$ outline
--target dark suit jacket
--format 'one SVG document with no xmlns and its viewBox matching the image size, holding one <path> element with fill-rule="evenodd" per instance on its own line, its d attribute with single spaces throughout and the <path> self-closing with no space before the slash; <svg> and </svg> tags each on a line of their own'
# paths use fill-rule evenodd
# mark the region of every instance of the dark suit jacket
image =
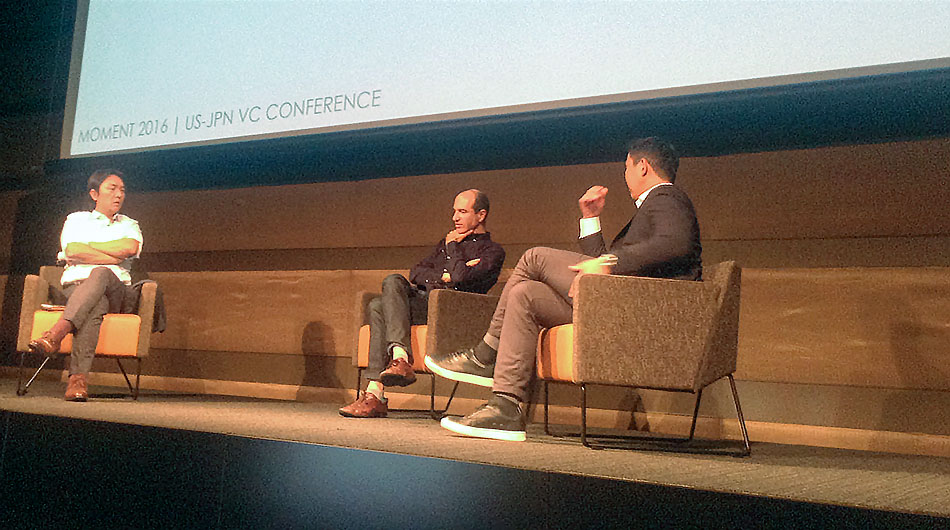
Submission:
<svg viewBox="0 0 950 530">
<path fill-rule="evenodd" d="M 613 240 L 609 252 L 618 257 L 618 263 L 613 269 L 614 274 L 690 280 L 700 280 L 702 271 L 700 233 L 694 207 L 686 194 L 675 186 L 665 185 L 653 189 L 629 222 Z M 608 252 L 601 231 L 579 240 L 583 253 L 590 256 L 598 256 Z"/>
</svg>

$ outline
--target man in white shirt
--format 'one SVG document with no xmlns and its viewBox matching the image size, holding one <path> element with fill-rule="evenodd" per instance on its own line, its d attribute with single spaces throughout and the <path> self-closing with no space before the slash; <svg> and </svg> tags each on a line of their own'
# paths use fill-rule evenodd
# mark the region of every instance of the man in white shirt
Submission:
<svg viewBox="0 0 950 530">
<path fill-rule="evenodd" d="M 62 278 L 62 286 L 68 300 L 62 317 L 47 331 L 30 343 L 31 352 L 52 357 L 58 350 L 62 339 L 69 333 L 74 333 L 69 370 L 69 380 L 65 396 L 67 401 L 86 401 L 88 394 L 86 376 L 91 369 L 103 316 L 108 313 L 131 313 L 138 295 L 131 287 L 131 261 L 139 256 L 144 238 L 136 220 L 118 213 L 124 202 L 126 192 L 122 173 L 115 170 L 100 170 L 92 174 L 87 181 L 87 190 L 95 205 L 94 210 L 71 213 L 66 219 L 61 236 L 61 251 L 57 257 L 67 263 Z"/>
<path fill-rule="evenodd" d="M 492 396 L 486 404 L 464 418 L 442 418 L 442 426 L 461 435 L 516 441 L 526 440 L 523 404 L 528 400 L 528 388 L 535 371 L 537 341 L 540 330 L 571 322 L 573 297 L 577 279 L 583 274 L 617 274 L 688 280 L 701 280 L 701 250 L 699 228 L 693 206 L 686 194 L 674 185 L 679 158 L 670 144 L 651 137 L 631 142 L 626 159 L 624 178 L 630 197 L 638 206 L 631 220 L 617 235 L 608 249 L 600 228 L 599 217 L 605 206 L 607 187 L 593 186 L 578 200 L 581 213 L 579 245 L 583 253 L 540 247 L 530 249 L 522 256 L 505 286 L 488 330 L 479 345 L 437 359 L 427 356 L 424 363 L 436 374 L 451 379 L 492 388 Z"/>
</svg>

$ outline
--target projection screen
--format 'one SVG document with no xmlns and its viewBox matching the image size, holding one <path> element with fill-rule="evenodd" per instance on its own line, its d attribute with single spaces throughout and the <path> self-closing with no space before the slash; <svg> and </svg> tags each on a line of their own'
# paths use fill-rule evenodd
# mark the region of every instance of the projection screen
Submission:
<svg viewBox="0 0 950 530">
<path fill-rule="evenodd" d="M 79 0 L 61 147 L 61 158 L 461 119 L 520 113 L 910 71 L 950 68 L 950 2 L 938 1 L 377 1 L 313 1 Z"/>
</svg>

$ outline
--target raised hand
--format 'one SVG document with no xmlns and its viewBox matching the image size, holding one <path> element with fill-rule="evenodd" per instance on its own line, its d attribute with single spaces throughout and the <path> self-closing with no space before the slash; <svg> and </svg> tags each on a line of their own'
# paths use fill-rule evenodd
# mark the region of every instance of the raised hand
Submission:
<svg viewBox="0 0 950 530">
<path fill-rule="evenodd" d="M 445 238 L 445 244 L 452 242 L 459 242 L 469 235 L 473 233 L 474 229 L 463 232 L 458 232 L 457 230 L 453 230 L 448 233 Z"/>
<path fill-rule="evenodd" d="M 596 185 L 589 188 L 578 201 L 579 207 L 584 218 L 599 217 L 604 209 L 606 200 L 606 196 L 609 189 L 603 186 Z"/>
</svg>

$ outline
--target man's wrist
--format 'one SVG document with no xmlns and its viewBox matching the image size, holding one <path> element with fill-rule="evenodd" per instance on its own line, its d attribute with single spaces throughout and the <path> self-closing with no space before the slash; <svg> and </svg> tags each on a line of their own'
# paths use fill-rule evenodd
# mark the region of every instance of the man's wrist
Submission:
<svg viewBox="0 0 950 530">
<path fill-rule="evenodd" d="M 580 219 L 579 225 L 580 227 L 580 233 L 579 238 L 583 238 L 601 231 L 601 227 L 599 217 L 585 217 Z"/>
</svg>

